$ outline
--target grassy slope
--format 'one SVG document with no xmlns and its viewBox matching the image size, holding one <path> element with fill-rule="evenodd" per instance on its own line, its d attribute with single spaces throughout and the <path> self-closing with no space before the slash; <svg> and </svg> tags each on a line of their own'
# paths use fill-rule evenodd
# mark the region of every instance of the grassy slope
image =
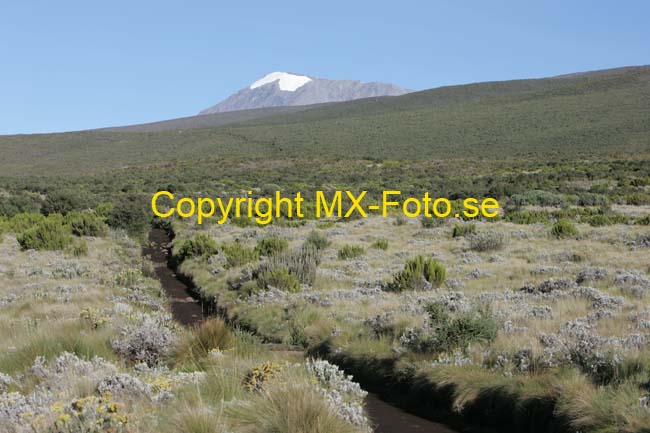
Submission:
<svg viewBox="0 0 650 433">
<path fill-rule="evenodd" d="M 0 136 L 0 150 L 5 174 L 12 175 L 52 173 L 68 173 L 176 160 L 189 160 L 214 156 L 232 156 L 254 158 L 301 156 L 430 159 L 476 156 L 495 159 L 525 157 L 561 158 L 594 155 L 649 155 L 650 148 L 650 66 L 570 77 L 486 83 L 440 88 L 396 97 L 374 98 L 311 108 L 305 111 L 212 128 L 137 133 L 100 130 L 57 134 Z"/>
</svg>

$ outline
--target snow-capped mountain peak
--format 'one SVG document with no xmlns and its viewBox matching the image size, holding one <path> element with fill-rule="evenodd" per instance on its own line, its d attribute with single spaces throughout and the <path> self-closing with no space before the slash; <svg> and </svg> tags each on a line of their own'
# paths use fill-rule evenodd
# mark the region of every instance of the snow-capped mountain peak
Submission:
<svg viewBox="0 0 650 433">
<path fill-rule="evenodd" d="M 273 72 L 269 74 L 251 84 L 249 88 L 254 89 L 270 83 L 276 82 L 277 80 L 280 90 L 293 92 L 294 91 L 313 80 L 306 76 L 297 75 L 284 72 Z"/>
<path fill-rule="evenodd" d="M 347 101 L 361 98 L 402 95 L 410 91 L 395 85 L 376 82 L 364 82 L 352 80 L 331 80 L 284 72 L 272 72 L 235 93 L 220 103 L 204 110 L 199 114 L 206 114 L 269 107 L 308 105 L 312 104 Z"/>
</svg>

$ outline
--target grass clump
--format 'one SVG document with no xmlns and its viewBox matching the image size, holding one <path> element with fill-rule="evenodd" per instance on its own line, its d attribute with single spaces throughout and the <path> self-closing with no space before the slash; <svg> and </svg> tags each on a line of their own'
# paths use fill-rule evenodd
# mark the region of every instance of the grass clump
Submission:
<svg viewBox="0 0 650 433">
<path fill-rule="evenodd" d="M 258 276 L 258 286 L 261 288 L 268 288 L 273 287 L 280 290 L 294 293 L 300 291 L 300 282 L 297 276 L 285 268 L 278 268 L 274 269 L 268 269 L 261 272 Z"/>
<path fill-rule="evenodd" d="M 386 239 L 383 238 L 375 240 L 371 245 L 371 248 L 375 249 L 379 249 L 385 251 L 387 250 L 389 246 L 389 241 Z"/>
<path fill-rule="evenodd" d="M 240 242 L 237 241 L 232 243 L 224 245 L 222 249 L 226 257 L 228 267 L 232 268 L 241 266 L 255 261 L 259 259 L 259 254 L 255 249 L 247 247 Z"/>
<path fill-rule="evenodd" d="M 273 433 L 277 432 L 290 433 L 352 433 L 358 431 L 355 427 L 345 421 L 338 415 L 333 407 L 316 387 L 302 381 L 274 381 L 265 389 L 247 401 L 242 402 L 227 412 L 234 425 L 249 433 Z"/>
<path fill-rule="evenodd" d="M 285 251 L 288 247 L 288 241 L 283 238 L 275 237 L 271 236 L 259 240 L 255 249 L 260 256 L 270 256 L 280 252 Z"/>
<path fill-rule="evenodd" d="M 500 232 L 492 231 L 484 231 L 475 233 L 469 236 L 469 249 L 480 252 L 491 251 L 502 249 L 507 244 L 508 240 L 506 235 Z"/>
<path fill-rule="evenodd" d="M 389 289 L 394 291 L 413 290 L 422 290 L 428 288 L 428 286 L 436 287 L 440 287 L 445 279 L 445 267 L 437 261 L 430 257 L 426 257 L 419 255 L 407 262 L 403 270 L 396 274 L 393 281 L 389 286 Z"/>
<path fill-rule="evenodd" d="M 188 361 L 197 361 L 206 356 L 213 350 L 226 350 L 231 348 L 234 343 L 234 337 L 225 322 L 218 318 L 211 318 L 203 322 L 197 327 L 193 329 L 189 338 L 180 343 L 177 355 L 178 361 L 182 364 Z"/>
<path fill-rule="evenodd" d="M 363 247 L 356 245 L 346 245 L 338 250 L 338 258 L 341 260 L 346 260 L 356 258 L 361 256 L 365 254 L 365 250 Z"/>
<path fill-rule="evenodd" d="M 557 239 L 575 238 L 579 236 L 579 233 L 577 229 L 569 220 L 565 219 L 560 219 L 555 223 L 551 229 L 551 236 Z"/>
<path fill-rule="evenodd" d="M 48 218 L 21 233 L 16 237 L 23 250 L 33 249 L 36 250 L 62 250 L 72 243 L 73 238 L 69 226 L 63 224 L 62 218 Z"/>
<path fill-rule="evenodd" d="M 320 262 L 320 252 L 311 244 L 305 243 L 302 247 L 293 251 L 287 251 L 271 256 L 268 260 L 261 264 L 257 271 L 258 285 L 262 288 L 267 288 L 272 286 L 282 290 L 293 291 L 298 291 L 300 287 L 300 283 L 309 285 L 313 285 L 316 277 L 316 269 Z"/>
<path fill-rule="evenodd" d="M 77 257 L 86 256 L 88 253 L 88 244 L 85 239 L 79 239 L 66 248 L 66 252 L 72 256 Z"/>
<path fill-rule="evenodd" d="M 453 228 L 452 235 L 453 238 L 462 237 L 468 236 L 476 233 L 476 224 L 460 224 L 456 223 Z"/>
</svg>

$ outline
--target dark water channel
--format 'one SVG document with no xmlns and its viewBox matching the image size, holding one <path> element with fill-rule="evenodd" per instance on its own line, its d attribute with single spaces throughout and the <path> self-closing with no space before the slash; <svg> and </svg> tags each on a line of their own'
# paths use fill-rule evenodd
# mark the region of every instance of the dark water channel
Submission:
<svg viewBox="0 0 650 433">
<path fill-rule="evenodd" d="M 204 318 L 203 309 L 200 302 L 191 295 L 190 287 L 182 281 L 168 265 L 171 239 L 168 233 L 161 229 L 152 229 L 149 233 L 148 238 L 149 242 L 147 247 L 143 250 L 143 254 L 149 256 L 155 267 L 156 274 L 169 299 L 173 316 L 177 321 L 187 326 L 193 326 L 199 324 Z M 413 415 L 383 401 L 373 394 L 369 394 L 366 400 L 366 408 L 375 428 L 375 433 L 455 433 L 454 431 L 443 425 Z"/>
</svg>

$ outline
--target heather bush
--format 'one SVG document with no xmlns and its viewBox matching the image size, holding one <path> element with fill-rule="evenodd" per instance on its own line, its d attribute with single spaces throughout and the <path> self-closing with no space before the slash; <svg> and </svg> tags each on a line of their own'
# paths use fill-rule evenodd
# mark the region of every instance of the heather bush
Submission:
<svg viewBox="0 0 650 433">
<path fill-rule="evenodd" d="M 388 285 L 388 289 L 396 291 L 411 290 L 420 290 L 432 287 L 440 287 L 445 279 L 445 267 L 435 260 L 430 257 L 426 258 L 420 255 L 407 262 L 403 270 L 396 274 L 391 284 Z"/>
<path fill-rule="evenodd" d="M 9 230 L 13 231 L 17 234 L 21 233 L 28 229 L 29 229 L 46 220 L 46 217 L 41 214 L 37 213 L 21 213 L 15 215 L 7 222 L 7 226 Z"/>
<path fill-rule="evenodd" d="M 423 228 L 432 228 L 437 227 L 443 224 L 445 219 L 436 217 L 435 216 L 431 217 L 422 216 L 420 219 L 421 224 Z"/>
<path fill-rule="evenodd" d="M 255 249 L 260 256 L 270 256 L 280 252 L 285 251 L 288 247 L 288 241 L 283 238 L 275 237 L 271 236 L 259 240 Z"/>
<path fill-rule="evenodd" d="M 215 254 L 219 251 L 216 241 L 207 234 L 205 233 L 198 233 L 191 239 L 186 239 L 181 245 L 175 255 L 179 261 L 183 261 L 189 258 L 207 258 Z"/>
<path fill-rule="evenodd" d="M 119 197 L 113 202 L 113 206 L 108 213 L 107 223 L 110 227 L 122 229 L 131 234 L 142 234 L 150 224 L 151 220 L 151 213 L 144 204 L 147 199 L 139 195 L 125 195 Z"/>
<path fill-rule="evenodd" d="M 501 232 L 493 231 L 482 231 L 472 234 L 469 238 L 469 248 L 474 251 L 482 252 L 487 251 L 492 251 L 502 249 L 507 244 L 508 240 L 507 236 Z"/>
<path fill-rule="evenodd" d="M 306 237 L 305 243 L 312 246 L 318 250 L 322 250 L 326 248 L 330 245 L 330 241 L 328 240 L 326 236 L 314 230 Z"/>
<path fill-rule="evenodd" d="M 415 352 L 422 353 L 452 352 L 459 349 L 464 350 L 472 343 L 490 343 L 496 339 L 498 332 L 498 322 L 489 308 L 473 308 L 472 310 L 455 315 L 450 314 L 447 306 L 442 303 L 434 302 L 424 307 L 430 322 L 423 328 L 408 328 L 400 338 L 400 343 L 408 349 Z"/>
<path fill-rule="evenodd" d="M 557 239 L 574 238 L 578 237 L 579 233 L 577 229 L 569 220 L 565 219 L 560 219 L 552 226 L 551 231 L 551 236 Z"/>
<path fill-rule="evenodd" d="M 361 256 L 365 254 L 365 250 L 363 247 L 356 245 L 346 245 L 338 250 L 338 258 L 342 260 L 346 260 L 356 258 Z"/>
<path fill-rule="evenodd" d="M 46 250 L 62 250 L 72 243 L 73 238 L 71 234 L 70 227 L 62 223 L 62 219 L 48 217 L 48 218 L 22 233 L 17 236 L 17 240 L 23 249 Z"/>
<path fill-rule="evenodd" d="M 108 231 L 108 227 L 102 218 L 93 212 L 86 211 L 82 212 L 74 211 L 67 214 L 66 219 L 67 222 L 70 226 L 72 233 L 78 236 L 89 236 L 102 237 L 106 235 Z"/>
</svg>

